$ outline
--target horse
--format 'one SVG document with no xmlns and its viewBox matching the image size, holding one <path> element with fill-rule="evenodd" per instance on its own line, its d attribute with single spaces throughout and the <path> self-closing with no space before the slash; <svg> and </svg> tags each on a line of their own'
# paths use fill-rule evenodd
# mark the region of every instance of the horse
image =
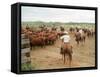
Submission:
<svg viewBox="0 0 100 77">
<path fill-rule="evenodd" d="M 75 40 L 77 43 L 78 46 L 80 42 L 86 43 L 85 42 L 86 37 L 84 33 L 82 35 L 80 32 L 76 32 L 75 35 Z"/>
<path fill-rule="evenodd" d="M 62 59 L 64 60 L 64 65 L 66 63 L 66 59 L 69 59 L 69 66 L 71 66 L 72 59 L 72 55 L 73 51 L 72 50 L 72 46 L 68 43 L 64 43 L 61 48 L 60 54 L 62 55 Z M 66 58 L 67 57 L 69 58 Z"/>
<path fill-rule="evenodd" d="M 95 31 L 91 30 L 88 30 L 87 33 L 88 38 L 91 37 L 93 37 L 95 35 Z"/>
</svg>

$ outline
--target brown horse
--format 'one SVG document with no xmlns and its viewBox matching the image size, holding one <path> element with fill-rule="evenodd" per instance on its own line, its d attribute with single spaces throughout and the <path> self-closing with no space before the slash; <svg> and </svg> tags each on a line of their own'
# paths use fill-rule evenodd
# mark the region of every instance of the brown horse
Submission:
<svg viewBox="0 0 100 77">
<path fill-rule="evenodd" d="M 71 66 L 72 56 L 73 51 L 72 50 L 72 46 L 68 43 L 64 43 L 61 48 L 60 54 L 62 54 L 62 58 L 64 61 L 64 65 L 66 63 L 66 59 L 69 59 L 69 66 Z M 69 58 L 66 58 L 67 57 Z"/>
<path fill-rule="evenodd" d="M 80 32 L 76 32 L 75 35 L 75 40 L 77 43 L 78 46 L 80 42 L 85 43 L 85 41 L 86 37 L 84 33 L 81 35 Z"/>
</svg>

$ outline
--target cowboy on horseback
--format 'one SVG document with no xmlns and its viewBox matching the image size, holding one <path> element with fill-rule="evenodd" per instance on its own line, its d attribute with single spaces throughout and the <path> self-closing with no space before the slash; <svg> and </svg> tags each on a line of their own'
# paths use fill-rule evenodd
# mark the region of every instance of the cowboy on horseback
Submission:
<svg viewBox="0 0 100 77">
<path fill-rule="evenodd" d="M 65 56 L 67 55 L 69 58 L 70 63 L 71 63 L 72 57 L 72 46 L 70 44 L 70 37 L 67 31 L 65 31 L 63 36 L 60 37 L 60 38 L 62 41 L 61 47 L 61 51 L 60 54 L 62 54 L 62 58 L 64 58 L 64 64 L 65 62 Z"/>
<path fill-rule="evenodd" d="M 81 28 L 79 31 L 75 32 L 75 40 L 77 43 L 78 46 L 81 41 L 83 45 L 85 42 L 86 36 L 83 30 Z"/>
</svg>

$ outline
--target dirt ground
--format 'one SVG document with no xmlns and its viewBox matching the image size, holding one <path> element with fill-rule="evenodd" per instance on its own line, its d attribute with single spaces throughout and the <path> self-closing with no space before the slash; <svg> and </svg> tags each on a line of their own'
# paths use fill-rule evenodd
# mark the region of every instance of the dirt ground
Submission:
<svg viewBox="0 0 100 77">
<path fill-rule="evenodd" d="M 95 66 L 95 40 L 94 36 L 93 38 L 86 38 L 86 41 L 84 45 L 80 44 L 81 45 L 77 45 L 74 37 L 72 35 L 71 38 L 71 42 L 70 40 L 72 47 L 73 45 L 73 57 L 71 66 L 69 67 L 69 63 L 68 65 L 67 61 L 65 65 L 62 59 L 62 55 L 60 53 L 61 40 L 58 39 L 54 45 L 50 45 L 43 48 L 39 47 L 33 48 L 33 50 L 31 52 L 31 64 L 34 68 L 34 70 L 45 69 L 50 69 L 65 68 L 69 68 L 82 67 L 88 67 Z"/>
</svg>

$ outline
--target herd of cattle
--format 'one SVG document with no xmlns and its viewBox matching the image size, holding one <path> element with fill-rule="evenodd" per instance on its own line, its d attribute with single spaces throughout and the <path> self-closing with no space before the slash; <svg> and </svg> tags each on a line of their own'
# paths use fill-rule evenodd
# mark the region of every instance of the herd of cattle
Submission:
<svg viewBox="0 0 100 77">
<path fill-rule="evenodd" d="M 40 27 L 39 28 L 38 26 L 39 30 L 33 30 L 31 27 L 27 26 L 24 28 L 22 28 L 21 33 L 26 35 L 25 36 L 27 39 L 28 37 L 30 41 L 30 45 L 31 49 L 36 46 L 40 46 L 43 47 L 47 45 L 51 45 L 55 44 L 56 40 L 60 38 L 58 37 L 61 37 L 62 36 L 64 31 L 65 31 L 65 28 L 63 27 L 51 27 L 49 28 L 44 26 Z M 95 30 L 93 29 L 82 28 L 74 27 L 76 28 L 70 27 L 68 31 L 70 35 L 71 34 L 74 34 L 76 39 L 77 39 L 76 42 L 79 42 L 81 40 L 82 36 L 80 35 L 81 34 L 77 35 L 80 29 L 82 29 L 82 30 L 84 34 L 85 39 L 87 36 L 89 38 L 94 36 L 95 34 Z"/>
<path fill-rule="evenodd" d="M 90 38 L 94 36 L 95 34 L 95 29 L 91 28 L 93 29 L 83 28 L 79 28 L 75 27 L 77 28 L 70 28 L 69 31 L 74 34 L 75 38 L 75 40 L 77 43 L 78 44 L 81 42 L 85 43 L 85 41 L 86 37 Z M 81 31 L 83 32 L 80 32 Z"/>
</svg>

